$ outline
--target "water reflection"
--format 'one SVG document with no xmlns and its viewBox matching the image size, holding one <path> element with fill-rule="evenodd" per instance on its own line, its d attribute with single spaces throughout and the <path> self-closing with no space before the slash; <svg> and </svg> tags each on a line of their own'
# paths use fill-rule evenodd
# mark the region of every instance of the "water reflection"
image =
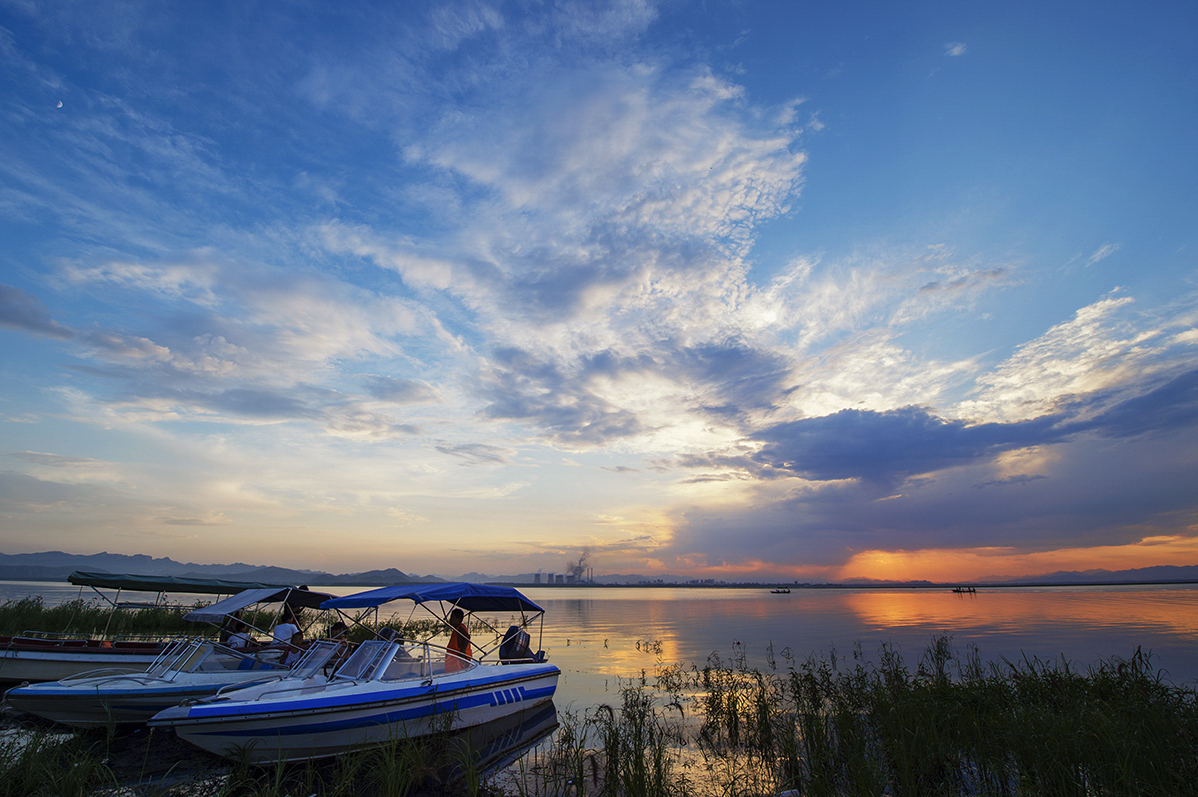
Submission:
<svg viewBox="0 0 1198 797">
<path fill-rule="evenodd" d="M 548 702 L 532 708 L 527 711 L 485 724 L 464 730 L 454 735 L 453 743 L 461 753 L 448 774 L 450 779 L 457 779 L 466 774 L 465 758 L 470 758 L 470 768 L 480 775 L 496 772 L 512 764 L 549 737 L 558 726 L 557 709 L 553 702 Z"/>
<path fill-rule="evenodd" d="M 776 667 L 814 655 L 847 655 L 858 645 L 867 657 L 874 657 L 882 643 L 892 644 L 913 664 L 935 635 L 950 634 L 958 649 L 975 644 L 984 660 L 1019 659 L 1025 654 L 1048 660 L 1062 655 L 1083 666 L 1114 655 L 1129 657 L 1139 646 L 1155 654 L 1155 662 L 1175 684 L 1198 680 L 1198 658 L 1193 655 L 1198 636 L 1198 584 L 1097 588 L 1029 588 L 984 590 L 974 595 L 956 595 L 945 589 L 794 589 L 790 595 L 773 595 L 766 589 L 606 588 L 532 588 L 521 590 L 546 610 L 544 637 L 533 641 L 563 670 L 557 693 L 558 706 L 580 708 L 616 701 L 621 679 L 652 678 L 657 664 L 703 665 L 714 651 L 727 662 L 737 646 L 750 666 L 769 667 L 771 645 Z M 9 584 L 10 595 L 49 594 L 71 599 L 78 589 L 61 585 Z M 351 587 L 313 587 L 339 595 L 361 591 Z"/>
<path fill-rule="evenodd" d="M 913 626 L 940 627 L 961 633 L 979 629 L 989 633 L 1025 633 L 1038 629 L 1064 627 L 1172 634 L 1193 639 L 1198 628 L 1198 602 L 1192 589 L 1175 589 L 1087 591 L 1058 589 L 1022 590 L 992 590 L 969 595 L 925 591 L 857 592 L 846 595 L 847 605 L 866 626 L 889 629 Z"/>
</svg>

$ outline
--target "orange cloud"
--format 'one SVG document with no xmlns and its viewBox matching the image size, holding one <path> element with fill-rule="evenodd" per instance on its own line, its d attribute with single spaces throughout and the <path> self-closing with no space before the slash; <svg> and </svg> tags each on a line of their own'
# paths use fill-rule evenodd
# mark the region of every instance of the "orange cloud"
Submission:
<svg viewBox="0 0 1198 797">
<path fill-rule="evenodd" d="M 1198 563 L 1198 538 L 1178 535 L 1146 537 L 1135 544 L 1065 549 L 1040 552 L 1020 552 L 1012 548 L 981 547 L 969 549 L 929 549 L 909 551 L 892 551 L 874 550 L 858 552 L 840 570 L 834 578 L 869 578 L 887 580 L 911 580 L 922 579 L 941 582 L 968 581 L 990 576 L 1028 576 L 1064 570 L 1082 571 L 1095 569 L 1122 570 L 1162 565 L 1186 565 Z"/>
</svg>

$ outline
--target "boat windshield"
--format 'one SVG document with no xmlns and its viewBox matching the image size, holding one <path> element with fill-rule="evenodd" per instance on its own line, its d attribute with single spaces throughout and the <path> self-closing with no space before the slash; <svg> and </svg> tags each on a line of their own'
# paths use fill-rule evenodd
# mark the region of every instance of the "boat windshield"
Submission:
<svg viewBox="0 0 1198 797">
<path fill-rule="evenodd" d="M 291 677 L 306 679 L 319 673 L 341 651 L 342 647 L 341 643 L 325 640 L 321 640 L 312 643 L 301 659 L 291 668 Z"/>
<path fill-rule="evenodd" d="M 196 644 L 197 640 L 180 639 L 171 642 L 147 669 L 147 674 L 156 677 L 160 677 L 169 671 L 177 668 L 176 662 L 185 661 Z"/>
<path fill-rule="evenodd" d="M 388 654 L 392 652 L 392 648 L 399 647 L 393 643 L 377 640 L 369 640 L 362 643 L 337 671 L 335 677 L 355 680 L 370 679 L 378 669 L 385 657 L 389 659 Z"/>
<path fill-rule="evenodd" d="M 284 670 L 288 668 L 276 663 L 261 660 L 249 653 L 239 652 L 207 640 L 198 639 L 177 643 L 161 656 L 147 671 L 151 676 L 162 677 L 170 673 L 193 673 L 239 671 Z"/>
</svg>

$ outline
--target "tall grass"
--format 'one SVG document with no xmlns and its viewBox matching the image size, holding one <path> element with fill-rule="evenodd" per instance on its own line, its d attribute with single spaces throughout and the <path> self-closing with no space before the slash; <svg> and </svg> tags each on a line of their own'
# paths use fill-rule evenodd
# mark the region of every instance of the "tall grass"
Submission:
<svg viewBox="0 0 1198 797">
<path fill-rule="evenodd" d="M 725 794 L 758 794 L 789 789 L 805 795 L 877 794 L 910 795 L 1157 795 L 1194 793 L 1198 785 L 1198 698 L 1193 690 L 1168 685 L 1153 668 L 1150 657 L 1138 650 L 1129 660 L 1111 659 L 1082 672 L 1068 662 L 1027 659 L 984 666 L 973 649 L 962 659 L 944 636 L 933 641 L 912 671 L 896 651 L 884 646 L 875 666 L 856 653 L 853 663 L 813 657 L 780 674 L 710 665 L 698 674 L 701 703 L 707 712 L 697 742 L 709 760 L 742 761 L 742 789 L 726 789 Z"/>
<path fill-rule="evenodd" d="M 7 601 L 0 605 L 0 635 L 16 635 L 27 631 L 96 636 L 145 636 L 168 637 L 180 634 L 196 634 L 204 626 L 183 621 L 183 615 L 197 606 L 168 606 L 113 612 L 110 606 L 94 600 L 76 599 L 48 608 L 39 596 Z"/>
<path fill-rule="evenodd" d="M 94 734 L 63 734 L 39 730 L 18 734 L 9 732 L 0 738 L 0 797 L 40 797 L 44 795 L 85 795 L 107 786 L 115 786 L 115 779 L 103 759 L 104 745 Z"/>
<path fill-rule="evenodd" d="M 565 720 L 551 749 L 540 751 L 523 764 L 517 792 L 524 797 L 553 794 L 574 797 L 665 797 L 681 794 L 751 797 L 789 792 L 800 795 L 989 795 L 1009 797 L 1024 795 L 1198 795 L 1198 692 L 1166 683 L 1143 651 L 1081 670 L 1068 662 L 1025 659 L 983 665 L 975 648 L 960 656 L 947 637 L 939 637 L 911 667 L 895 649 L 885 645 L 871 664 L 858 648 L 848 660 L 831 655 L 790 662 L 782 671 L 750 669 L 741 655 L 726 663 L 715 656 L 701 669 L 666 668 L 652 687 L 643 682 L 624 685 L 619 709 L 603 706 Z"/>
</svg>

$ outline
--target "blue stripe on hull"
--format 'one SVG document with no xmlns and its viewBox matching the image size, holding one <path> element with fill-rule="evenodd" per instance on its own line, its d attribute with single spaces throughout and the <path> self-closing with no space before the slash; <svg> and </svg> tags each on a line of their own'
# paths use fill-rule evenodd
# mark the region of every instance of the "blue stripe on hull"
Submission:
<svg viewBox="0 0 1198 797">
<path fill-rule="evenodd" d="M 273 729 L 215 730 L 191 730 L 192 734 L 226 738 L 243 738 L 263 735 L 267 733 L 271 736 L 290 736 L 326 733 L 397 724 L 454 712 L 459 713 L 483 706 L 494 707 L 513 703 L 551 699 L 556 689 L 556 684 L 547 687 L 530 689 L 522 686 L 516 688 L 484 693 L 468 694 L 437 702 L 433 694 L 428 694 L 432 701 L 409 707 L 341 720 L 281 726 Z M 229 721 L 236 721 L 234 715 L 228 715 Z"/>
<path fill-rule="evenodd" d="M 192 707 L 188 714 L 189 720 L 209 717 L 230 719 L 235 716 L 250 719 L 257 714 L 276 714 L 281 712 L 330 710 L 341 708 L 353 709 L 362 705 L 364 695 L 359 691 L 349 691 L 307 699 L 281 701 L 277 703 L 249 702 L 234 705 L 224 704 L 199 705 Z M 436 688 L 417 685 L 375 691 L 366 702 L 372 703 L 401 701 L 431 697 L 436 694 Z M 513 679 L 510 669 L 504 668 L 508 672 L 491 674 L 480 677 L 455 681 L 445 685 L 449 692 L 481 690 L 498 681 L 508 685 Z M 556 667 L 548 667 L 520 675 L 521 680 L 531 680 L 561 673 Z"/>
</svg>

